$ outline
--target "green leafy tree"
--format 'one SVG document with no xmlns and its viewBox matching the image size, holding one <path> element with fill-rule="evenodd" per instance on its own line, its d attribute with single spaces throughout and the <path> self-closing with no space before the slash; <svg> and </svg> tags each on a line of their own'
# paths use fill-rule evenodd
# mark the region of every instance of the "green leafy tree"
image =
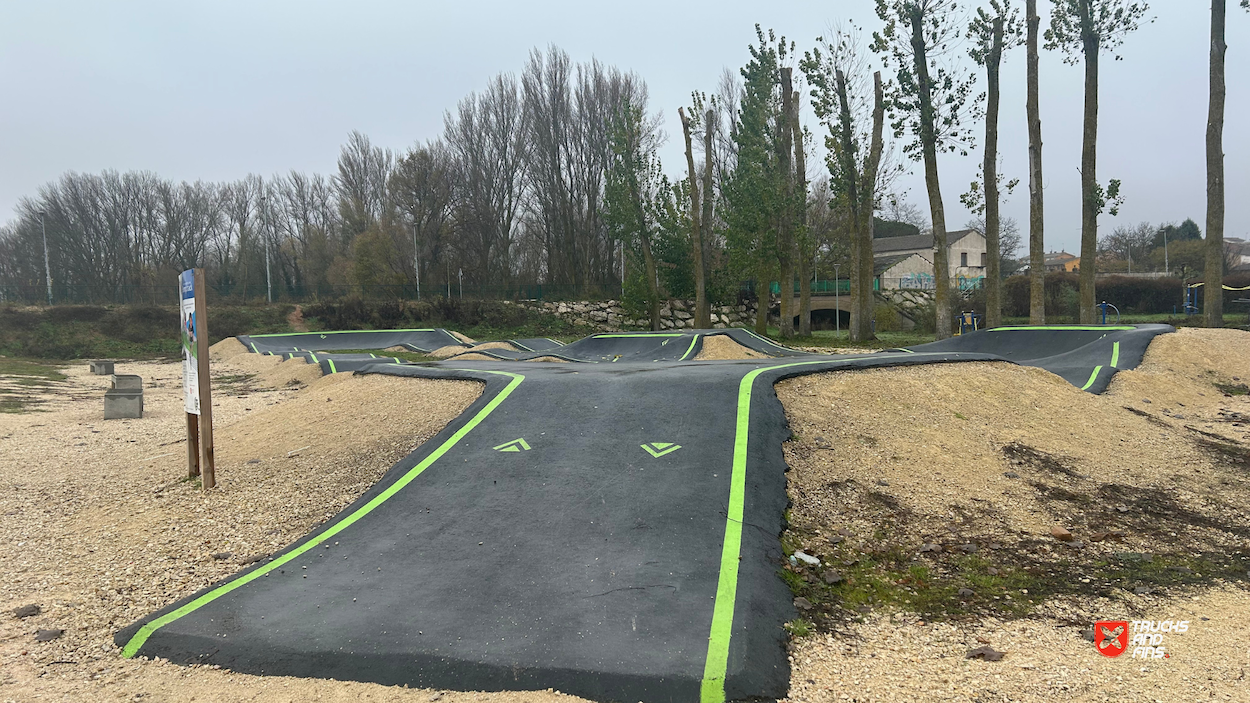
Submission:
<svg viewBox="0 0 1250 703">
<path fill-rule="evenodd" d="M 1118 213 L 1119 182 L 1114 180 L 1105 188 L 1097 182 L 1097 159 L 1099 55 L 1104 51 L 1113 52 L 1121 45 L 1128 34 L 1138 28 L 1148 9 L 1148 4 L 1123 0 L 1052 0 L 1051 23 L 1045 34 L 1047 49 L 1063 51 L 1066 63 L 1074 65 L 1084 60 L 1085 72 L 1085 103 L 1081 170 L 1082 188 L 1082 231 L 1079 321 L 1086 324 L 1095 322 L 1097 313 L 1095 291 L 1096 265 L 1090 265 L 1096 258 L 1098 244 L 1097 231 L 1097 217 L 1106 207 L 1112 216 Z"/>
<path fill-rule="evenodd" d="M 631 281 L 636 284 L 641 273 L 651 330 L 660 330 L 660 295 L 657 262 L 653 248 L 656 229 L 654 205 L 657 192 L 668 189 L 656 151 L 659 140 L 654 123 L 646 121 L 642 109 L 626 100 L 619 113 L 614 117 L 610 135 L 611 159 L 606 175 L 604 198 L 605 221 L 612 236 L 623 243 L 636 262 L 639 257 L 643 266 L 633 266 L 634 275 L 623 284 L 628 288 Z"/>
<path fill-rule="evenodd" d="M 954 0 L 877 0 L 876 11 L 885 26 L 874 35 L 873 49 L 884 56 L 897 73 L 889 99 L 891 118 L 896 138 L 908 137 L 903 152 L 914 159 L 923 160 L 934 242 L 936 333 L 938 339 L 948 338 L 952 332 L 951 282 L 944 203 L 941 194 L 937 157 L 941 152 L 958 152 L 965 156 L 972 141 L 971 131 L 963 125 L 971 99 L 975 113 L 975 100 L 971 93 L 974 79 L 954 59 L 953 45 L 961 33 L 962 23 L 959 17 L 959 4 Z"/>
<path fill-rule="evenodd" d="M 766 334 L 769 302 L 769 281 L 778 267 L 776 228 L 780 210 L 784 206 L 777 146 L 780 128 L 789 131 L 789 125 L 780 120 L 780 65 L 793 51 L 793 46 L 770 30 L 767 34 L 757 25 L 757 43 L 748 47 L 752 58 L 741 70 L 743 89 L 732 136 L 737 157 L 735 166 L 724 184 L 727 229 L 726 242 L 731 265 L 740 275 L 754 279 L 759 302 L 754 330 L 759 334 Z"/>
</svg>

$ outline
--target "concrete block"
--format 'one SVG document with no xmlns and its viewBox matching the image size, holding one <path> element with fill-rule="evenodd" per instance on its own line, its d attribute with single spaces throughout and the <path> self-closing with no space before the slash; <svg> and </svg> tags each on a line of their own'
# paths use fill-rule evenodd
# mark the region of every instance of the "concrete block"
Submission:
<svg viewBox="0 0 1250 703">
<path fill-rule="evenodd" d="M 114 373 L 114 362 L 110 361 L 98 360 L 90 362 L 90 372 L 95 375 L 110 375 Z"/>
<path fill-rule="evenodd" d="M 115 389 L 105 391 L 104 419 L 143 418 L 143 397 L 142 390 L 126 389 Z"/>
<path fill-rule="evenodd" d="M 136 390 L 141 393 L 143 388 L 141 376 L 135 375 L 114 374 L 112 381 L 112 389 L 117 390 Z"/>
</svg>

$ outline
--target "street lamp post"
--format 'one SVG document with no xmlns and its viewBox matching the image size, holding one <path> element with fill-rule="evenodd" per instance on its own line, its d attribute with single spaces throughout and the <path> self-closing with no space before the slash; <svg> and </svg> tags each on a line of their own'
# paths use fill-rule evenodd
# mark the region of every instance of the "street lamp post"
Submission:
<svg viewBox="0 0 1250 703">
<path fill-rule="evenodd" d="M 45 270 L 47 294 L 47 300 L 49 307 L 53 304 L 52 281 L 50 271 L 50 263 L 46 232 L 46 211 L 40 209 L 39 213 L 41 220 L 45 266 Z"/>
</svg>

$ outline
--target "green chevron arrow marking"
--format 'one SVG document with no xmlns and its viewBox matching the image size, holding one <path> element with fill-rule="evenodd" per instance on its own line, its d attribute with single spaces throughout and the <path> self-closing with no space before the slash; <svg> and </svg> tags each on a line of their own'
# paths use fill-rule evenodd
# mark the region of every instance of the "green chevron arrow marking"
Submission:
<svg viewBox="0 0 1250 703">
<path fill-rule="evenodd" d="M 530 445 L 522 438 L 518 438 L 518 439 L 493 447 L 494 450 L 502 452 L 512 452 L 527 451 L 531 449 Z"/>
<path fill-rule="evenodd" d="M 682 448 L 681 445 L 665 442 L 651 442 L 653 443 L 639 445 L 653 457 L 658 458 L 676 451 Z"/>
</svg>

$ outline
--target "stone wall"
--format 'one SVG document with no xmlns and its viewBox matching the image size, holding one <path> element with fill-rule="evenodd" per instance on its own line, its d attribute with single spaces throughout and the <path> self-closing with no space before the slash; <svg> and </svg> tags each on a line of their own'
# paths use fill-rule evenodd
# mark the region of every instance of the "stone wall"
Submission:
<svg viewBox="0 0 1250 703">
<path fill-rule="evenodd" d="M 633 317 L 615 300 L 600 302 L 545 302 L 531 301 L 517 303 L 518 305 L 556 315 L 574 324 L 596 328 L 605 331 L 617 331 L 628 328 L 649 328 L 649 321 L 645 316 L 638 318 Z M 711 306 L 712 327 L 719 329 L 734 327 L 750 327 L 754 324 L 755 307 L 753 303 L 748 305 L 724 306 Z M 663 303 L 660 312 L 662 329 L 693 328 L 694 301 L 674 299 Z"/>
</svg>

